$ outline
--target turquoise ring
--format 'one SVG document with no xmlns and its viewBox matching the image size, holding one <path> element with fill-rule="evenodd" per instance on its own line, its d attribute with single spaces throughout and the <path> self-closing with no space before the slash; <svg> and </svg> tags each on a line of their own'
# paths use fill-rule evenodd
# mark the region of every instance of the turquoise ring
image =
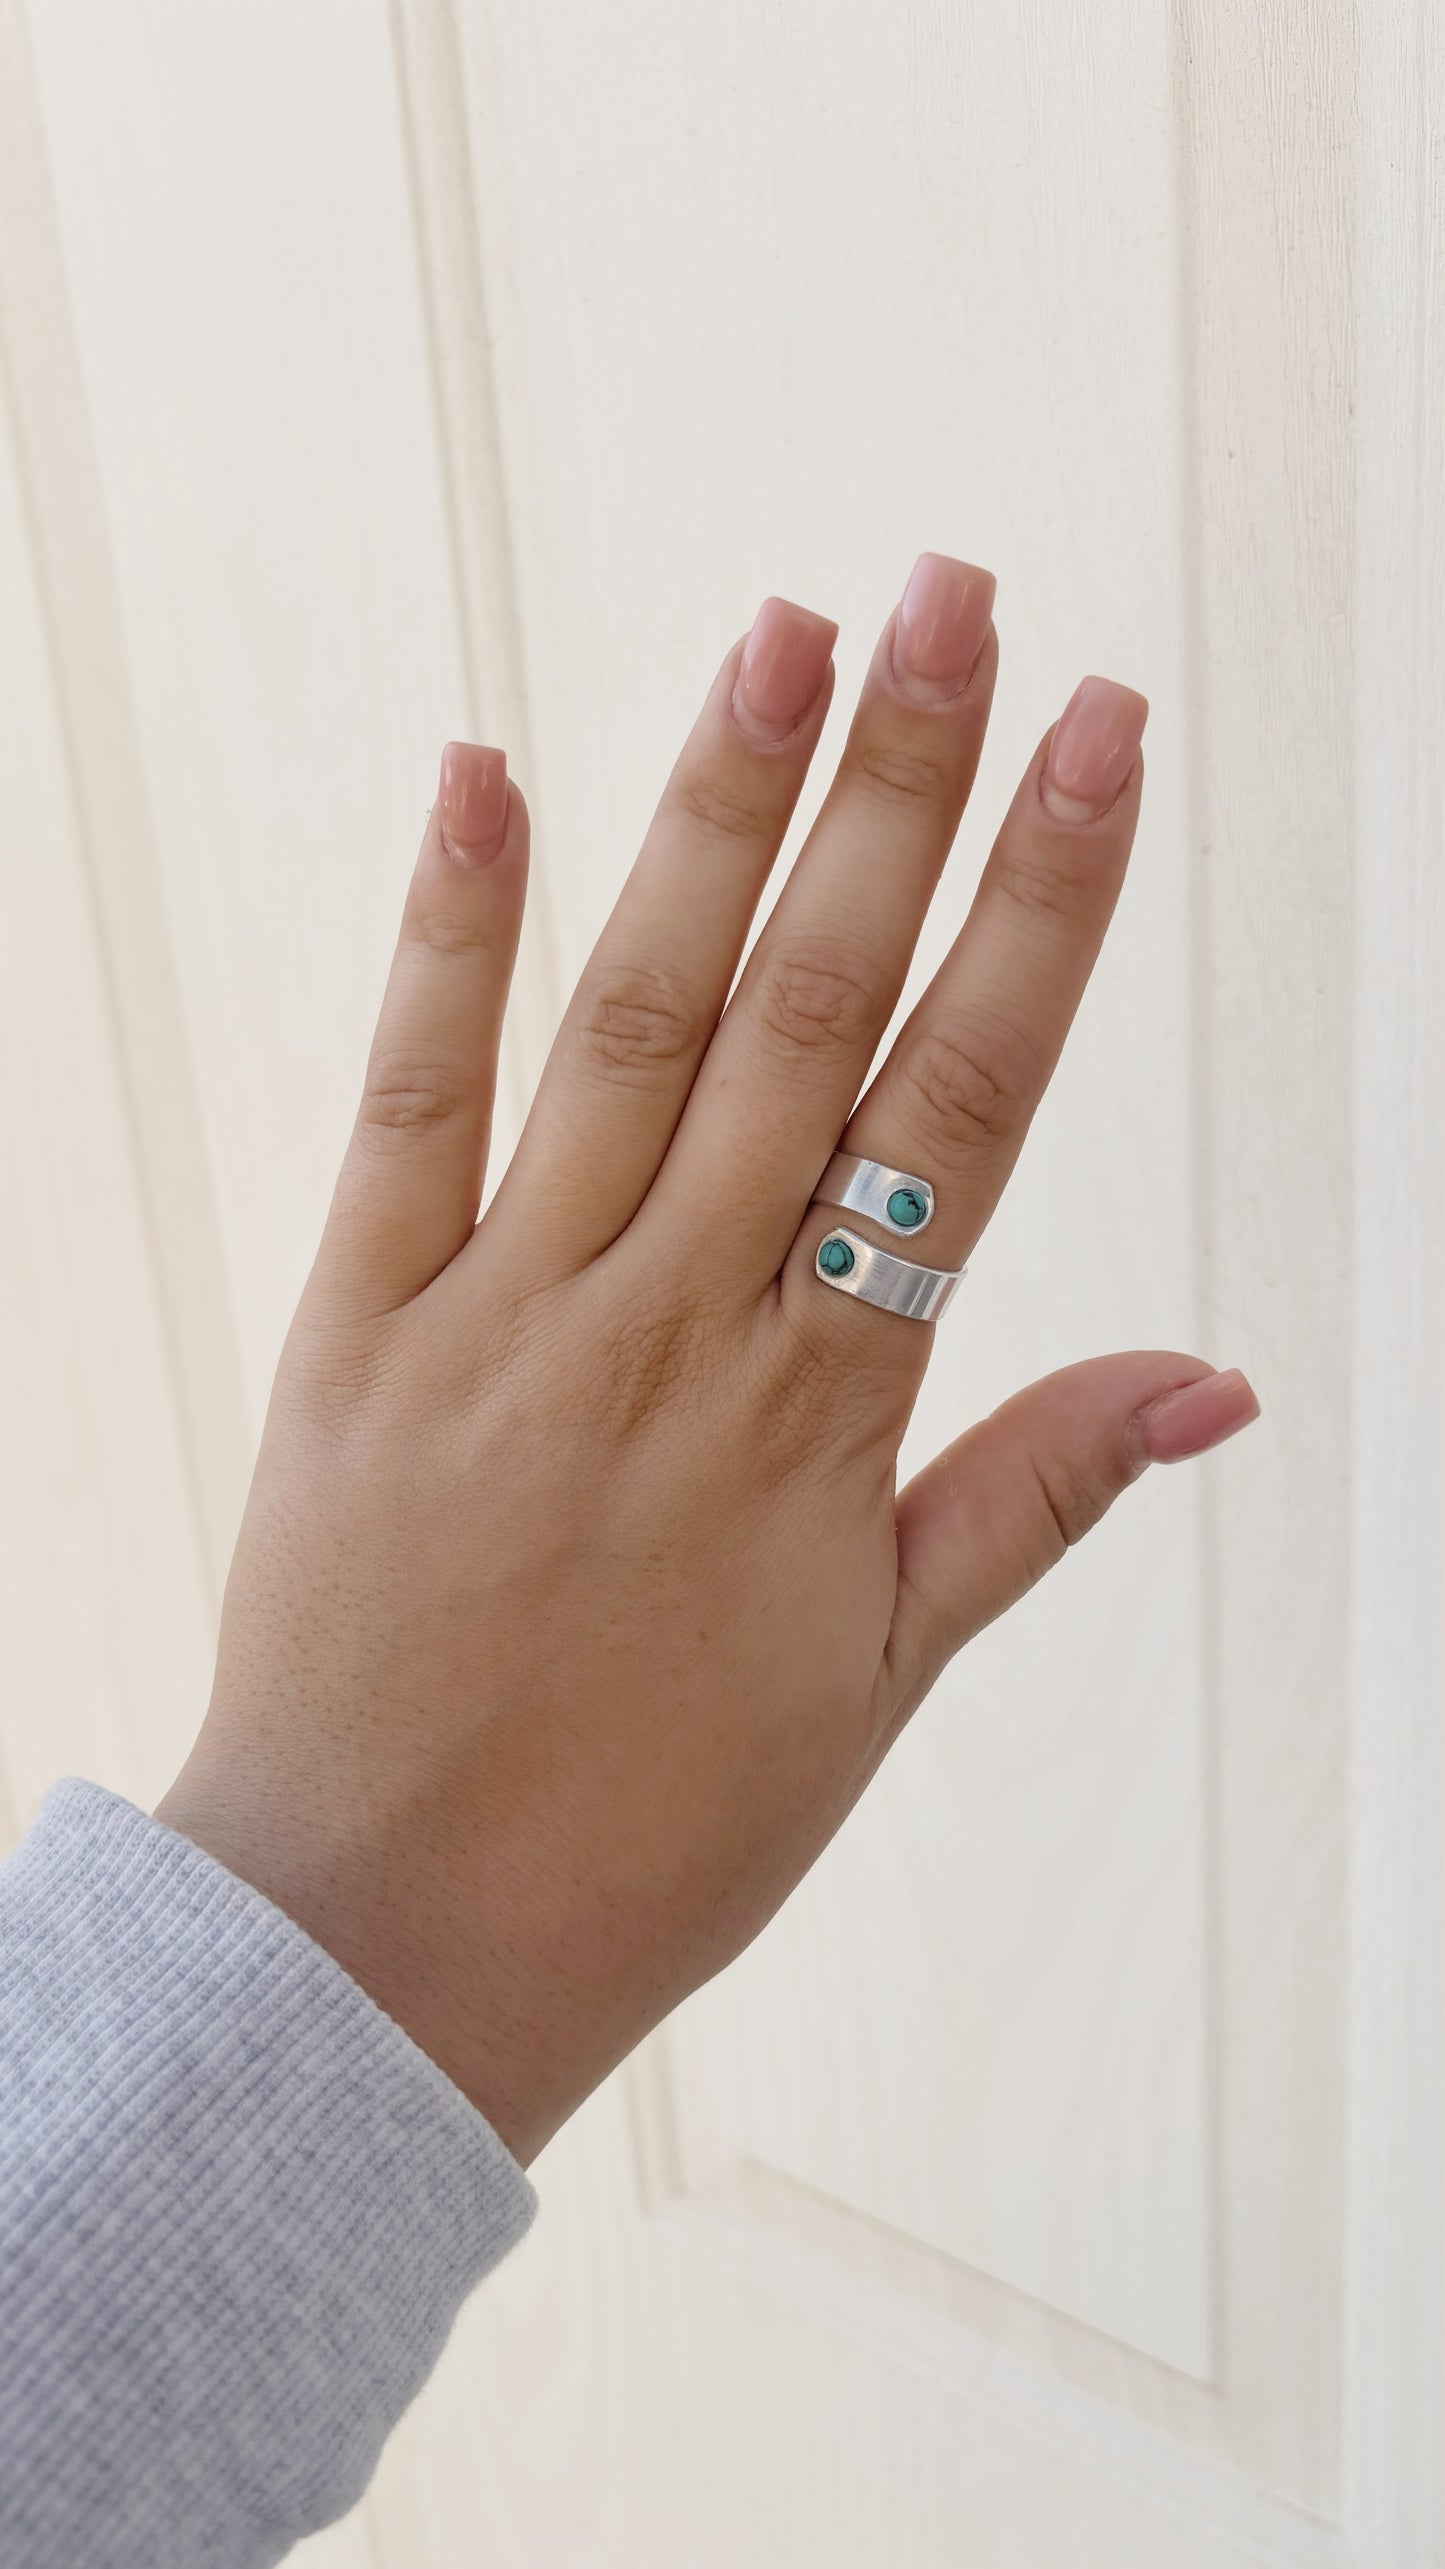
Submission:
<svg viewBox="0 0 1445 2569">
<path fill-rule="evenodd" d="M 814 1258 L 815 1275 L 833 1289 L 903 1317 L 928 1322 L 941 1316 L 968 1270 L 939 1270 L 912 1262 L 842 1226 L 836 1226 L 819 1241 Z M 838 1150 L 832 1156 L 811 1200 L 857 1212 L 896 1236 L 910 1236 L 923 1230 L 934 1216 L 935 1196 L 929 1181 L 896 1168 Z"/>
<path fill-rule="evenodd" d="M 816 1189 L 812 1200 L 861 1214 L 896 1236 L 912 1236 L 922 1231 L 934 1217 L 935 1201 L 933 1188 L 925 1178 L 839 1150 L 833 1154 Z"/>
<path fill-rule="evenodd" d="M 815 1252 L 815 1272 L 822 1283 L 853 1298 L 913 1320 L 928 1322 L 941 1317 L 968 1271 L 935 1270 L 901 1258 L 845 1228 L 836 1227 L 824 1235 Z"/>
</svg>

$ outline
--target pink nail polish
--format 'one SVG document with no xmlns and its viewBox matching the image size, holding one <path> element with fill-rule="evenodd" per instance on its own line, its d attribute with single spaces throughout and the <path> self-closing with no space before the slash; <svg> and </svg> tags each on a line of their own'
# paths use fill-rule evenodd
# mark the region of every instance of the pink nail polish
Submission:
<svg viewBox="0 0 1445 2569">
<path fill-rule="evenodd" d="M 1102 677 L 1090 676 L 1083 679 L 1056 723 L 1040 785 L 1041 799 L 1053 818 L 1078 823 L 1099 818 L 1112 807 L 1134 767 L 1148 714 L 1147 700 L 1135 691 Z"/>
<path fill-rule="evenodd" d="M 1216 1447 L 1260 1416 L 1260 1402 L 1244 1375 L 1235 1368 L 1208 1375 L 1149 1404 L 1131 1421 L 1131 1438 L 1143 1462 L 1169 1463 L 1190 1459 Z"/>
<path fill-rule="evenodd" d="M 893 674 L 904 692 L 930 704 L 947 700 L 961 691 L 976 664 L 988 634 L 997 585 L 992 572 L 950 557 L 925 551 L 915 564 L 898 609 L 892 645 Z"/>
<path fill-rule="evenodd" d="M 508 800 L 507 761 L 503 750 L 452 741 L 442 752 L 438 799 L 442 839 L 448 853 L 462 863 L 476 863 L 495 853 L 504 835 Z"/>
<path fill-rule="evenodd" d="M 789 601 L 770 596 L 759 610 L 745 644 L 734 692 L 734 708 L 745 729 L 776 739 L 792 731 L 811 707 L 822 687 L 838 632 L 837 624 Z"/>
</svg>

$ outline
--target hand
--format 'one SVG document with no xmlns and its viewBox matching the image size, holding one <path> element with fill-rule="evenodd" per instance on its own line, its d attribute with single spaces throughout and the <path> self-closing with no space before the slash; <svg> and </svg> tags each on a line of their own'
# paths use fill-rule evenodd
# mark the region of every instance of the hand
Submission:
<svg viewBox="0 0 1445 2569">
<path fill-rule="evenodd" d="M 285 1349 L 226 1599 L 212 1706 L 162 1815 L 290 1911 L 427 2050 L 525 2160 L 658 2018 L 740 1952 L 819 1853 L 950 1656 L 1032 1585 L 1147 1464 L 1201 1452 L 1257 1414 L 1247 1383 L 1179 1353 L 1127 1353 L 1072 1367 L 1010 1400 L 895 1496 L 895 1462 L 933 1330 L 826 1288 L 813 1259 L 835 1216 L 808 1201 L 837 1144 L 932 1180 L 938 1209 L 917 1257 L 955 1267 L 971 1253 L 998 1201 L 1076 1009 L 1121 886 L 1139 804 L 1144 700 L 1102 679 L 1085 680 L 1018 786 L 962 933 L 860 1104 L 857 1093 L 891 1014 L 976 770 L 996 673 L 989 575 L 924 555 L 878 645 L 827 802 L 730 1000 L 746 930 L 808 769 L 831 693 L 834 625 L 774 598 L 722 667 L 560 1031 L 512 1167 L 477 1224 L 500 1026 L 524 897 L 527 818 L 500 751 L 450 747 L 411 889 L 359 1113 L 318 1258 Z"/>
</svg>

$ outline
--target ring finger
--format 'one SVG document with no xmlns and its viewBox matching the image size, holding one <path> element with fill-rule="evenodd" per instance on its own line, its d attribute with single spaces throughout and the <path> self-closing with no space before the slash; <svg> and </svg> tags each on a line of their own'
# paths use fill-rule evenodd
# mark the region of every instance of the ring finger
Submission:
<svg viewBox="0 0 1445 2569">
<path fill-rule="evenodd" d="M 886 1243 L 894 1253 L 939 1268 L 957 1268 L 971 1254 L 1004 1189 L 1064 1044 L 1117 902 L 1132 845 L 1142 788 L 1141 740 L 1148 707 L 1143 696 L 1106 679 L 1085 679 L 1027 770 L 999 833 L 964 927 L 848 1124 L 841 1147 L 927 1179 L 934 1191 L 935 1213 L 915 1247 L 895 1237 Z M 785 1282 L 824 1321 L 814 1263 L 819 1241 L 840 1217 L 819 1206 L 802 1228 Z M 838 1300 L 835 1325 L 857 1325 Z M 885 1314 L 876 1325 L 909 1340 Z"/>
</svg>

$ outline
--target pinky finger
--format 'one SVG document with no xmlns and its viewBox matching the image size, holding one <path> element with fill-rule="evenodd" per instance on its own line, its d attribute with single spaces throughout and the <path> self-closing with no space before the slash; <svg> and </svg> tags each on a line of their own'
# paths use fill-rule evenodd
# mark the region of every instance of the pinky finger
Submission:
<svg viewBox="0 0 1445 2569">
<path fill-rule="evenodd" d="M 369 1061 L 363 1096 L 328 1218 L 311 1288 L 335 1311 L 370 1316 L 395 1309 L 422 1291 L 467 1241 L 477 1218 L 493 1110 L 502 1019 L 521 928 L 528 855 L 528 814 L 499 750 L 452 743 L 443 754 L 439 791 L 417 860 Z"/>
<path fill-rule="evenodd" d="M 889 1735 L 906 1720 L 958 1649 L 1020 1598 L 1087 1533 L 1150 1463 L 1182 1461 L 1210 1450 L 1259 1416 L 1259 1401 L 1241 1372 L 1215 1372 L 1197 1359 L 1170 1353 L 1137 1352 L 1104 1357 L 1066 1369 L 1032 1385 L 955 1442 L 909 1484 L 898 1499 L 898 1597 L 882 1678 L 889 1698 L 881 1713 Z"/>
</svg>

